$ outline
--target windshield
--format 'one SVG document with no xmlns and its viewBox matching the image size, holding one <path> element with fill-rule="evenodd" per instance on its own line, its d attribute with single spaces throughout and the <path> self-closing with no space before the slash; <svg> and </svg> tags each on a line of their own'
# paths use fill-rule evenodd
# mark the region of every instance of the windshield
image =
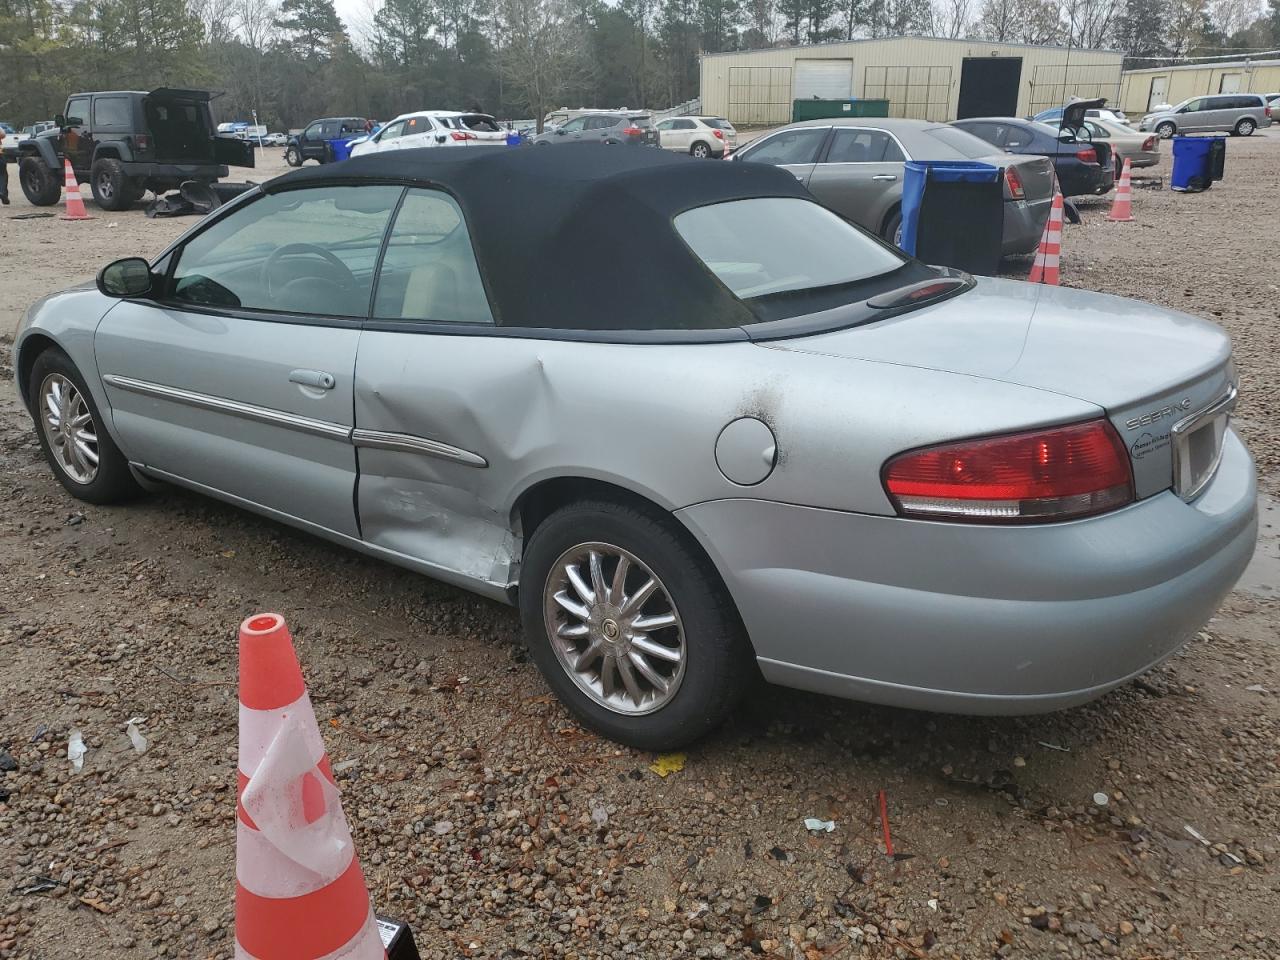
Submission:
<svg viewBox="0 0 1280 960">
<path fill-rule="evenodd" d="M 689 210 L 676 216 L 673 223 L 680 236 L 711 271 L 737 296 L 744 300 L 767 295 L 854 283 L 894 271 L 907 262 L 906 258 L 864 234 L 833 213 L 811 201 L 797 198 L 754 198 L 721 203 Z"/>
<path fill-rule="evenodd" d="M 970 159 L 991 157 L 996 151 L 995 147 L 974 135 L 954 127 L 938 126 L 923 130 L 924 134 L 950 148 L 959 158 Z M 951 159 L 940 155 L 927 157 L 927 159 Z"/>
</svg>

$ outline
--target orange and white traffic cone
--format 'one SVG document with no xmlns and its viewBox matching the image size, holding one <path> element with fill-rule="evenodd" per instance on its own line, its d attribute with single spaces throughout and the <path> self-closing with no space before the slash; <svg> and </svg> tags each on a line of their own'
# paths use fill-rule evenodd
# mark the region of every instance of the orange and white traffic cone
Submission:
<svg viewBox="0 0 1280 960">
<path fill-rule="evenodd" d="M 82 198 L 80 194 L 79 185 L 69 160 L 64 158 L 64 182 L 66 198 L 66 213 L 60 218 L 66 220 L 83 220 L 94 219 L 87 212 Z"/>
<path fill-rule="evenodd" d="M 1060 192 L 1055 191 L 1052 207 L 1028 278 L 1028 282 L 1059 285 L 1061 238 L 1063 218 L 1063 198 Z"/>
<path fill-rule="evenodd" d="M 1107 217 L 1108 221 L 1125 222 L 1130 222 L 1134 220 L 1132 213 L 1132 192 L 1130 176 L 1131 162 L 1126 156 L 1124 163 L 1114 202 L 1111 210 Z"/>
<path fill-rule="evenodd" d="M 240 696 L 236 868 L 235 960 L 384 960 L 386 954 L 325 749 L 285 620 L 278 614 L 260 614 L 244 620 L 239 631 Z"/>
</svg>

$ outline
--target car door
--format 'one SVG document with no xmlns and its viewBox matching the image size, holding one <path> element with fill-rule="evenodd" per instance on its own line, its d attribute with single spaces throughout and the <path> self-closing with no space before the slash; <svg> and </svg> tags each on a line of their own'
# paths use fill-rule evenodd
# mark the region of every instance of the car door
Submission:
<svg viewBox="0 0 1280 960">
<path fill-rule="evenodd" d="M 802 183 L 807 185 L 819 154 L 831 132 L 831 126 L 812 126 L 787 128 L 750 144 L 734 155 L 735 160 L 771 163 L 790 171 Z"/>
<path fill-rule="evenodd" d="M 674 120 L 668 119 L 657 122 L 656 126 L 659 136 L 659 143 L 662 148 L 668 150 L 676 150 L 675 132 L 673 128 Z"/>
<path fill-rule="evenodd" d="M 435 142 L 433 138 L 434 126 L 430 118 L 423 116 L 408 117 L 404 122 L 403 133 L 397 144 L 397 149 L 410 149 L 434 146 Z"/>
<path fill-rule="evenodd" d="M 814 167 L 808 183 L 809 189 L 824 205 L 878 235 L 888 211 L 901 202 L 904 164 L 907 158 L 899 143 L 886 131 L 868 128 L 839 126 L 834 128 L 825 153 Z"/>
<path fill-rule="evenodd" d="M 398 149 L 403 146 L 403 141 L 406 130 L 406 120 L 399 120 L 389 124 L 373 138 L 371 138 L 369 149 L 373 152 L 380 152 Z"/>
<path fill-rule="evenodd" d="M 78 172 L 87 171 L 90 166 L 95 142 L 91 132 L 91 100 L 88 96 L 73 98 L 68 101 L 65 118 L 64 153 L 72 162 L 73 168 Z"/>
<path fill-rule="evenodd" d="M 559 143 L 580 142 L 583 138 L 585 127 L 589 117 L 585 115 L 570 120 L 554 131 L 550 138 L 550 143 Z"/>
<path fill-rule="evenodd" d="M 116 430 L 130 458 L 163 477 L 317 528 L 354 538 L 359 535 L 353 504 L 357 462 L 352 440 L 355 360 L 361 325 L 368 311 L 375 263 L 400 186 L 314 186 L 264 195 L 231 208 L 165 258 L 165 279 L 155 299 L 123 300 L 107 313 L 97 328 L 94 347 Z"/>
<path fill-rule="evenodd" d="M 673 129 L 675 134 L 674 147 L 681 152 L 687 153 L 691 149 L 694 136 L 696 132 L 696 124 L 693 120 L 685 118 L 679 118 L 674 121 Z"/>
<path fill-rule="evenodd" d="M 1202 131 L 1208 129 L 1206 125 L 1209 121 L 1207 115 L 1209 98 L 1201 97 L 1189 102 L 1179 111 L 1175 121 L 1180 132 L 1189 132 Z"/>
<path fill-rule="evenodd" d="M 583 137 L 584 142 L 590 142 L 600 144 L 607 143 L 617 143 L 621 138 L 621 128 L 625 123 L 625 118 L 614 115 L 597 115 L 588 118 L 584 128 Z"/>
<path fill-rule="evenodd" d="M 481 397 L 489 407 L 507 397 L 515 425 L 528 401 L 501 344 L 484 336 L 464 335 L 492 330 L 494 322 L 462 213 L 456 201 L 443 191 L 414 187 L 407 192 L 388 237 L 374 299 L 373 313 L 361 338 L 355 373 L 355 442 L 361 467 L 357 498 L 364 540 L 378 547 L 424 563 L 443 578 L 459 582 L 505 580 L 510 534 L 507 518 L 495 509 L 501 498 L 486 494 L 487 486 L 501 480 L 503 472 L 488 469 L 491 461 L 511 446 L 478 431 L 474 405 Z"/>
</svg>

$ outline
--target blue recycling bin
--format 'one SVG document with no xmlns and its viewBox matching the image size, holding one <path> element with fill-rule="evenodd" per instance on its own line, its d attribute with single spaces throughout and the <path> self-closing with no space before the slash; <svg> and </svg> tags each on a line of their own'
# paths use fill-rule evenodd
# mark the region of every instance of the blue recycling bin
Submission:
<svg viewBox="0 0 1280 960">
<path fill-rule="evenodd" d="M 1225 164 L 1226 137 L 1176 136 L 1173 140 L 1172 150 L 1173 160 L 1170 180 L 1172 189 L 1179 192 L 1198 192 L 1209 188 L 1214 180 L 1222 180 Z"/>
<path fill-rule="evenodd" d="M 327 141 L 332 152 L 333 161 L 337 162 L 349 159 L 352 141 L 359 138 L 353 137 L 334 139 Z"/>
<path fill-rule="evenodd" d="M 1003 245 L 1003 176 L 1000 167 L 969 161 L 907 161 L 905 165 L 902 204 L 902 229 L 900 247 L 906 252 L 930 264 L 955 267 L 972 273 L 993 274 L 998 271 Z"/>
</svg>

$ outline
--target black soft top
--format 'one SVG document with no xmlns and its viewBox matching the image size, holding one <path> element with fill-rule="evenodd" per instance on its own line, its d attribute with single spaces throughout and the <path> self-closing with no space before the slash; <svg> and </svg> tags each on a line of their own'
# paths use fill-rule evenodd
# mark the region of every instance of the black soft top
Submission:
<svg viewBox="0 0 1280 960">
<path fill-rule="evenodd" d="M 497 324 L 508 327 L 602 330 L 724 329 L 743 326 L 756 320 L 749 308 L 715 277 L 675 232 L 671 219 L 689 209 L 732 200 L 760 197 L 811 198 L 791 173 L 771 165 L 706 161 L 636 146 L 567 145 L 556 147 L 417 149 L 362 156 L 341 163 L 299 169 L 263 185 L 266 193 L 322 184 L 399 183 L 444 189 L 456 199 L 464 212 Z"/>
</svg>

